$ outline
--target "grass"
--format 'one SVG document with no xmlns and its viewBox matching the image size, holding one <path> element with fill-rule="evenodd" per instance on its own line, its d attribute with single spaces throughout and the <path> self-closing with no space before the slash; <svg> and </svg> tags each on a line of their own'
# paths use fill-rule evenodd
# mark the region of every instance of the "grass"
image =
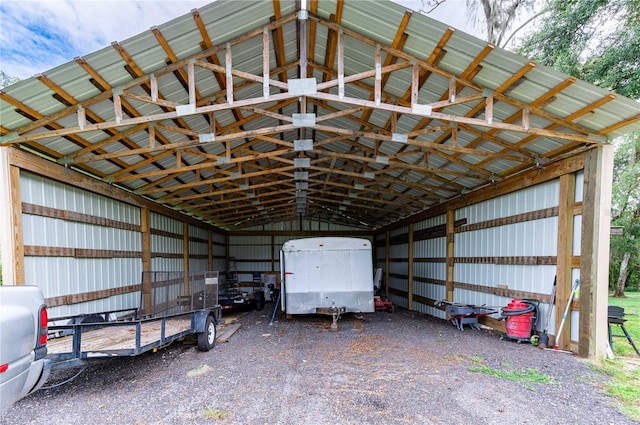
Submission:
<svg viewBox="0 0 640 425">
<path fill-rule="evenodd" d="M 513 370 L 509 364 L 505 364 L 505 370 L 494 369 L 487 366 L 482 358 L 475 356 L 470 359 L 475 366 L 471 367 L 469 370 L 473 372 L 494 376 L 501 378 L 524 383 L 529 390 L 535 391 L 535 388 L 528 383 L 552 384 L 555 382 L 553 378 L 547 375 L 541 374 L 535 369 L 531 368 L 519 370 Z"/>
<path fill-rule="evenodd" d="M 605 360 L 601 366 L 592 366 L 598 371 L 611 377 L 610 381 L 604 383 L 604 390 L 606 394 L 618 400 L 625 415 L 631 419 L 640 422 L 640 358 L 635 352 L 628 341 L 624 338 L 613 338 L 613 350 L 616 360 Z M 609 298 L 609 305 L 619 306 L 625 309 L 625 328 L 636 345 L 640 348 L 640 292 L 626 292 L 627 298 Z M 622 330 L 617 326 L 612 326 L 613 334 L 622 334 Z"/>
<path fill-rule="evenodd" d="M 228 414 L 229 413 L 216 408 L 207 408 L 204 413 L 204 417 L 207 419 L 223 420 L 227 418 Z"/>
</svg>

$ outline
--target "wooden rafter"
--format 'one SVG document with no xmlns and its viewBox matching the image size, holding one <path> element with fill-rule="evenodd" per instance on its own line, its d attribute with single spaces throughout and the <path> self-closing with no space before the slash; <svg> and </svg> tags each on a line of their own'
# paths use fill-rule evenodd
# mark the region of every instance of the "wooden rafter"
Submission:
<svg viewBox="0 0 640 425">
<path fill-rule="evenodd" d="M 319 0 L 310 0 L 307 14 L 282 15 L 281 0 L 271 0 L 272 14 L 267 24 L 227 40 L 195 10 L 191 11 L 199 52 L 185 58 L 157 26 L 150 29 L 158 49 L 163 52 L 166 65 L 147 73 L 120 43 L 112 43 L 131 79 L 115 87 L 83 58 L 74 59 L 99 93 L 89 98 L 76 98 L 45 75 L 36 77 L 63 107 L 48 116 L 0 91 L 0 98 L 31 122 L 18 128 L 0 127 L 0 144 L 28 146 L 66 164 L 226 228 L 237 228 L 271 220 L 298 219 L 296 198 L 301 182 L 305 182 L 305 215 L 370 228 L 410 215 L 473 188 L 570 155 L 604 141 L 603 135 L 640 121 L 640 114 L 594 132 L 580 124 L 579 119 L 616 99 L 610 94 L 561 117 L 545 107 L 576 81 L 570 77 L 532 101 L 523 103 L 516 94 L 518 85 L 526 82 L 535 63 L 526 63 L 489 91 L 476 78 L 495 49 L 486 44 L 458 74 L 443 65 L 454 29 L 446 29 L 422 58 L 406 52 L 405 47 L 412 43 L 410 25 L 415 16 L 409 11 L 397 15 L 395 32 L 387 43 L 362 35 L 342 22 L 349 3 L 339 0 L 327 15 L 319 16 Z M 344 52 L 355 45 L 371 53 L 369 66 L 356 65 L 357 72 L 347 72 L 351 64 Z M 243 68 L 239 58 L 246 46 L 263 54 L 252 69 Z M 289 92 L 298 78 L 319 77 L 314 89 L 305 88 L 302 95 Z M 554 139 L 558 146 L 538 154 L 534 144 L 542 138 Z M 52 148 L 60 138 L 71 142 L 64 156 Z M 294 114 L 311 114 L 313 124 L 298 125 Z M 299 150 L 294 140 L 311 138 L 313 147 Z M 326 46 L 318 46 L 320 30 L 326 30 Z M 297 55 L 286 50 L 296 36 Z M 309 175 L 303 180 L 295 180 L 302 170 Z M 112 104 L 111 114 L 105 114 L 104 104 Z M 399 88 L 396 75 L 405 78 Z M 439 84 L 435 96 L 431 83 Z M 108 176 L 102 171 L 109 162 Z M 508 109 L 509 117 L 499 115 Z"/>
</svg>

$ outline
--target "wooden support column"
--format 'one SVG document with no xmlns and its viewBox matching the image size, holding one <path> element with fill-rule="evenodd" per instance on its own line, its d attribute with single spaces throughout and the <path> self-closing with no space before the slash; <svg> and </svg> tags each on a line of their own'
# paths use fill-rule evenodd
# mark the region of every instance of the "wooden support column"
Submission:
<svg viewBox="0 0 640 425">
<path fill-rule="evenodd" d="M 413 269 L 414 261 L 413 263 L 414 251 L 414 245 L 413 238 L 414 240 L 413 229 L 413 223 L 410 223 L 408 229 L 408 309 L 413 311 L 413 280 L 414 276 Z"/>
<path fill-rule="evenodd" d="M 390 273 L 389 269 L 390 265 L 390 232 L 388 231 L 386 232 L 385 251 L 385 294 L 388 299 L 390 295 Z"/>
<path fill-rule="evenodd" d="M 140 211 L 141 234 L 142 240 L 142 260 L 143 280 L 142 284 L 143 304 L 143 308 L 144 312 L 149 313 L 151 312 L 152 300 L 152 284 L 151 277 L 149 273 L 151 270 L 151 242 L 150 219 L 149 208 L 141 208 Z"/>
<path fill-rule="evenodd" d="M 0 249 L 2 265 L 2 284 L 7 285 L 25 285 L 24 248 L 20 182 L 20 169 L 16 166 L 11 166 L 9 158 L 11 147 L 0 147 Z"/>
<path fill-rule="evenodd" d="M 455 229 L 454 222 L 455 224 L 455 210 L 451 209 L 448 209 L 446 219 L 446 301 L 453 301 L 454 293 L 454 251 Z"/>
<path fill-rule="evenodd" d="M 275 239 L 274 235 L 271 235 L 271 271 L 276 271 L 275 268 L 275 262 L 280 259 L 275 257 Z M 280 269 L 282 266 L 283 265 L 280 265 Z"/>
<path fill-rule="evenodd" d="M 585 162 L 581 249 L 579 341 L 579 356 L 598 362 L 606 356 L 608 340 L 607 326 L 609 248 L 614 149 L 612 145 L 604 145 L 587 152 Z"/>
<path fill-rule="evenodd" d="M 189 288 L 189 274 L 188 276 L 189 270 L 189 223 L 183 221 L 183 259 L 184 281 L 184 295 L 188 295 L 190 293 Z"/>
<path fill-rule="evenodd" d="M 558 218 L 557 262 L 556 273 L 556 297 L 555 302 L 556 308 L 555 317 L 556 329 L 551 331 L 554 336 L 554 345 L 555 343 L 555 337 L 571 291 L 572 283 L 572 268 L 574 221 L 575 187 L 575 173 L 562 175 L 560 178 Z M 570 317 L 567 318 L 566 328 L 562 333 L 562 341 L 557 341 L 563 350 L 570 348 Z"/>
<path fill-rule="evenodd" d="M 225 272 L 228 272 L 230 267 L 230 260 L 229 262 L 230 255 L 229 257 L 230 251 L 230 236 L 228 233 L 225 237 Z"/>
<path fill-rule="evenodd" d="M 213 270 L 213 233 L 210 229 L 208 232 L 208 270 L 211 271 Z"/>
</svg>

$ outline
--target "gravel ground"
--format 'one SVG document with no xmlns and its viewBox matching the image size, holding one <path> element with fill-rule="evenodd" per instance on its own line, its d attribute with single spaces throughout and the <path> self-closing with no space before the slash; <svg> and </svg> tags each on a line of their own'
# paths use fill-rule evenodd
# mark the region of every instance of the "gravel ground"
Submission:
<svg viewBox="0 0 640 425">
<path fill-rule="evenodd" d="M 290 321 L 279 315 L 273 325 L 269 326 L 270 312 L 268 304 L 266 310 L 251 312 L 237 319 L 243 326 L 225 343 L 218 343 L 210 352 L 201 353 L 190 343 L 175 344 L 162 350 L 133 358 L 119 358 L 88 366 L 76 380 L 54 388 L 42 390 L 16 403 L 0 421 L 4 424 L 210 424 L 215 422 L 230 424 L 426 424 L 634 424 L 621 414 L 614 400 L 603 394 L 599 385 L 608 378 L 591 370 L 587 362 L 574 356 L 500 339 L 500 334 L 487 330 L 458 330 L 448 322 L 401 309 L 392 314 L 381 312 L 365 315 L 362 320 L 348 314 L 341 319 L 337 332 L 330 329 L 331 318 L 327 316 L 297 316 Z M 551 378 L 551 383 L 515 381 L 472 371 L 482 366 L 501 371 L 526 371 L 532 369 Z M 54 371 L 46 386 L 61 382 L 77 371 Z"/>
</svg>

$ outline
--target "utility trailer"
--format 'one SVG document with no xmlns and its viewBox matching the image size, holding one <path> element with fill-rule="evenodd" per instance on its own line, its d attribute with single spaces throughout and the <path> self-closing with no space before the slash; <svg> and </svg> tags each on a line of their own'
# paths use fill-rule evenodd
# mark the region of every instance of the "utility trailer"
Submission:
<svg viewBox="0 0 640 425">
<path fill-rule="evenodd" d="M 134 356 L 150 351 L 155 351 L 175 341 L 193 335 L 197 337 L 199 351 L 208 351 L 214 347 L 216 338 L 216 325 L 221 317 L 221 308 L 218 302 L 218 272 L 208 272 L 194 273 L 172 272 L 143 272 L 143 282 L 139 307 L 135 308 L 55 318 L 50 319 L 49 324 L 48 358 L 52 360 L 52 371 L 77 367 L 87 363 L 120 356 Z"/>
<path fill-rule="evenodd" d="M 321 237 L 290 240 L 283 244 L 280 255 L 282 289 L 281 300 L 281 308 L 287 315 L 304 314 L 325 314 L 333 316 L 332 328 L 336 329 L 339 316 L 344 313 L 374 313 L 373 263 L 371 243 L 368 239 L 339 237 Z"/>
</svg>

